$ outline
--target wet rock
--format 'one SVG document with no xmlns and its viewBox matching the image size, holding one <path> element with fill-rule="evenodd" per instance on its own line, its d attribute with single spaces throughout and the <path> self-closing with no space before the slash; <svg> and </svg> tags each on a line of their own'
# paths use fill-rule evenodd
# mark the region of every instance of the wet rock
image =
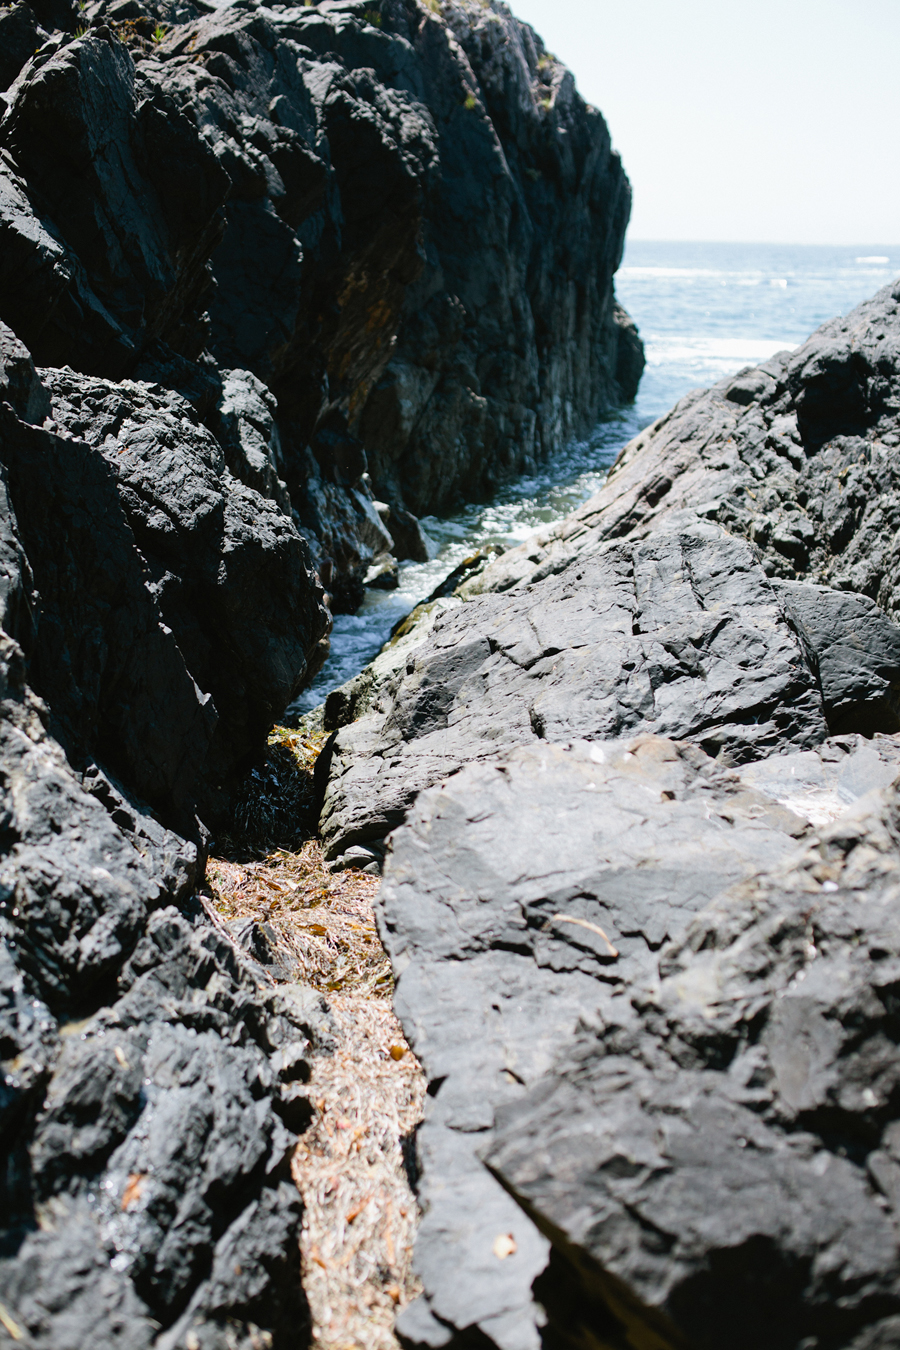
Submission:
<svg viewBox="0 0 900 1350">
<path fill-rule="evenodd" d="M 822 696 L 796 632 L 748 545 L 708 527 L 689 535 L 657 535 L 638 544 L 610 544 L 553 575 L 510 593 L 482 597 L 437 615 L 426 643 L 410 650 L 406 668 L 380 697 L 383 709 L 341 729 L 333 745 L 321 827 L 329 859 L 350 847 L 382 838 L 401 821 L 417 793 L 471 761 L 486 759 L 513 745 L 543 740 L 559 743 L 574 737 L 601 741 L 640 731 L 696 740 L 713 755 L 723 752 L 737 761 L 759 758 L 774 750 L 815 745 L 827 735 Z M 325 713 L 333 726 L 336 709 Z"/>
<path fill-rule="evenodd" d="M 366 574 L 365 583 L 367 587 L 384 590 L 396 590 L 399 585 L 399 569 L 396 559 L 388 555 L 376 561 Z"/>
<path fill-rule="evenodd" d="M 380 901 L 380 926 L 398 978 L 396 1004 L 406 1032 L 429 1077 L 431 1105 L 417 1142 L 424 1212 L 415 1253 L 431 1321 L 413 1307 L 397 1324 L 408 1345 L 465 1345 L 479 1330 L 503 1350 L 540 1345 L 541 1310 L 533 1301 L 531 1285 L 544 1269 L 555 1230 L 533 1228 L 529 1198 L 517 1190 L 523 1209 L 483 1170 L 476 1156 L 491 1141 L 495 1112 L 505 1121 L 503 1147 L 542 1161 L 548 1154 L 539 1130 L 522 1133 L 518 1121 L 539 1108 L 553 1064 L 571 1052 L 580 1027 L 613 1028 L 671 939 L 678 940 L 729 887 L 759 872 L 774 872 L 800 848 L 823 804 L 810 760 L 832 784 L 843 770 L 847 787 L 835 815 L 856 798 L 900 773 L 900 746 L 887 736 L 873 745 L 857 736 L 827 742 L 817 751 L 784 755 L 730 771 L 695 747 L 651 736 L 622 741 L 527 746 L 463 770 L 418 796 L 405 825 L 392 836 Z M 581 1175 L 567 1193 L 580 1215 L 592 1203 L 594 1182 Z M 566 1187 L 569 1162 L 559 1153 L 541 1175 Z M 586 1104 L 583 1131 L 603 1132 Z M 714 1000 L 718 990 L 699 974 L 698 989 Z M 645 1226 L 648 1244 L 656 1233 L 651 1213 Z M 511 1235 L 516 1251 L 495 1243 Z M 750 907 L 741 930 L 754 922 Z M 514 1104 L 526 1096 L 521 1118 Z"/>
<path fill-rule="evenodd" d="M 420 563 L 430 561 L 437 553 L 437 546 L 429 540 L 418 519 L 410 512 L 400 507 L 395 506 L 390 508 L 390 530 L 394 545 L 395 554 L 400 561 L 409 560 Z"/>
<path fill-rule="evenodd" d="M 896 534 L 900 519 L 897 460 L 900 443 L 900 292 L 894 283 L 841 319 L 830 320 L 794 352 L 784 352 L 705 391 L 695 391 L 623 449 L 602 491 L 567 519 L 507 553 L 473 583 L 469 593 L 515 586 L 609 539 L 645 536 L 649 531 L 680 527 L 700 517 L 754 542 L 769 576 L 801 580 L 869 597 L 894 620 L 898 616 Z"/>
<path fill-rule="evenodd" d="M 864 799 L 790 868 L 771 871 L 718 898 L 652 966 L 644 980 L 579 1038 L 557 1070 L 500 1113 L 499 1134 L 486 1153 L 490 1166 L 552 1240 L 610 1345 L 630 1345 L 651 1334 L 662 1345 L 759 1347 L 892 1345 L 900 1306 L 897 1264 L 898 1055 L 894 996 L 900 953 L 896 908 L 898 889 L 898 795 L 895 787 Z M 569 1337 L 576 1329 L 563 1313 L 560 1330 Z"/>
</svg>

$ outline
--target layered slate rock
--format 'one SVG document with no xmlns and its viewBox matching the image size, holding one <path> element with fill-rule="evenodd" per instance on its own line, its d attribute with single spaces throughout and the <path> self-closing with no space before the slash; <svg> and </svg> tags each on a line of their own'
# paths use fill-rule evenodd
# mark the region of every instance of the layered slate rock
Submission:
<svg viewBox="0 0 900 1350">
<path fill-rule="evenodd" d="M 74 21 L 44 3 L 18 4 L 3 20 L 7 109 L 0 124 L 0 314 L 41 362 L 109 379 L 137 378 L 183 392 L 206 418 L 229 371 L 249 370 L 268 387 L 262 401 L 278 422 L 251 482 L 286 504 L 282 479 L 340 607 L 356 607 L 373 556 L 368 463 L 376 496 L 394 509 L 400 556 L 415 556 L 422 542 L 410 516 L 483 494 L 590 428 L 600 411 L 634 394 L 643 364 L 641 341 L 612 293 L 630 207 L 630 188 L 602 117 L 579 98 L 571 76 L 503 6 L 445 5 L 440 15 L 416 0 L 345 0 L 325 5 L 208 7 L 90 0 Z"/>
<path fill-rule="evenodd" d="M 602 491 L 561 523 L 506 554 L 471 583 L 468 593 L 514 586 L 581 552 L 591 552 L 603 541 L 677 527 L 701 517 L 754 542 L 771 577 L 812 582 L 867 596 L 895 619 L 898 612 L 898 451 L 900 440 L 900 289 L 895 282 L 845 316 L 826 323 L 800 347 L 682 399 L 675 408 L 624 448 Z"/>
<path fill-rule="evenodd" d="M 28 559 L 32 587 L 27 618 L 12 627 L 29 654 L 31 684 L 49 703 L 55 732 L 78 767 L 99 760 L 175 827 L 193 834 L 222 820 L 237 778 L 263 742 L 266 732 L 322 660 L 329 623 L 304 541 L 283 511 L 229 474 L 222 449 L 183 398 L 171 391 L 127 381 L 117 384 L 47 369 L 38 382 L 31 367 L 33 385 L 18 403 L 40 397 L 51 416 L 39 427 L 18 418 L 10 407 L 0 409 L 0 448 L 18 537 Z"/>
<path fill-rule="evenodd" d="M 655 971 L 579 1039 L 558 1069 L 500 1115 L 499 1135 L 486 1155 L 492 1168 L 556 1244 L 559 1273 L 568 1272 L 569 1304 L 550 1308 L 568 1345 L 587 1327 L 606 1344 L 710 1347 L 866 1347 L 895 1345 L 900 1301 L 898 1258 L 900 1199 L 900 1065 L 896 997 L 900 969 L 898 793 L 894 788 L 865 799 L 816 843 L 800 863 L 740 886 L 713 903 L 659 959 Z"/>
<path fill-rule="evenodd" d="M 405 825 L 393 835 L 380 902 L 382 932 L 398 978 L 395 1006 L 429 1077 L 432 1103 L 418 1139 L 422 1217 L 415 1259 L 426 1293 L 398 1322 L 406 1344 L 435 1346 L 477 1343 L 478 1332 L 503 1350 L 538 1347 L 545 1308 L 560 1301 L 556 1330 L 578 1343 L 575 1311 L 587 1296 L 576 1291 L 566 1315 L 566 1283 L 548 1263 L 547 1237 L 557 1242 L 554 1216 L 536 1230 L 524 1189 L 514 1191 L 524 1213 L 484 1169 L 476 1156 L 489 1144 L 497 1110 L 506 1123 L 503 1148 L 523 1161 L 530 1155 L 551 1192 L 557 1172 L 578 1218 L 589 1210 L 594 1184 L 559 1152 L 549 1162 L 540 1126 L 521 1128 L 540 1107 L 554 1062 L 570 1053 L 580 1027 L 614 1028 L 658 961 L 657 952 L 701 925 L 695 916 L 741 879 L 778 870 L 809 832 L 808 819 L 826 820 L 900 773 L 900 744 L 886 736 L 869 743 L 859 736 L 827 741 L 818 750 L 781 755 L 732 771 L 690 746 L 653 736 L 623 741 L 529 746 L 466 768 L 418 797 Z M 636 1222 L 652 1250 L 657 1231 L 650 1210 Z M 597 1130 L 594 1105 L 585 1101 L 582 1130 Z M 584 1064 L 608 1053 L 593 1034 Z M 596 1336 L 608 1324 L 589 1310 L 585 1320 Z M 561 1104 L 553 1126 L 564 1135 L 567 1107 Z M 698 973 L 698 986 L 710 1000 L 717 996 Z M 748 929 L 756 912 L 751 906 L 742 923 Z"/>
<path fill-rule="evenodd" d="M 321 822 L 328 856 L 337 858 L 348 846 L 377 845 L 402 818 L 418 792 L 475 760 L 485 759 L 508 747 L 541 739 L 559 743 L 574 737 L 600 741 L 642 731 L 695 740 L 712 755 L 724 753 L 737 763 L 791 747 L 813 746 L 825 738 L 831 713 L 842 731 L 863 723 L 866 729 L 894 730 L 893 692 L 900 675 L 898 629 L 867 600 L 796 586 L 788 594 L 769 583 L 751 545 L 710 526 L 695 526 L 693 533 L 656 534 L 638 542 L 608 543 L 556 567 L 548 576 L 437 614 L 429 638 L 409 653 L 406 669 L 377 696 L 378 709 L 337 732 Z M 835 646 L 834 629 L 855 605 L 856 639 L 845 633 L 846 650 Z M 836 616 L 828 608 L 832 595 L 843 608 Z"/>
</svg>

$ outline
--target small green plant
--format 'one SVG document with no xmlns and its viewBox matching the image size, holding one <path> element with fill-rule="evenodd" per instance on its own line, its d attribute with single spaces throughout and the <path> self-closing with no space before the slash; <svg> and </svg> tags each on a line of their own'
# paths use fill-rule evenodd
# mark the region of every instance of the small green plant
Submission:
<svg viewBox="0 0 900 1350">
<path fill-rule="evenodd" d="M 162 42 L 166 34 L 167 29 L 163 26 L 158 24 L 154 30 L 152 37 L 152 41 L 157 44 Z"/>
<path fill-rule="evenodd" d="M 548 97 L 544 97 L 539 102 L 539 106 L 545 111 L 549 111 L 552 107 L 552 100 Z"/>
<path fill-rule="evenodd" d="M 475 93 L 470 93 L 466 98 L 464 102 L 464 107 L 468 110 L 474 110 L 477 105 L 477 99 Z"/>
<path fill-rule="evenodd" d="M 87 34 L 88 30 L 86 26 L 82 25 L 75 29 L 75 38 L 79 39 L 83 37 Z"/>
<path fill-rule="evenodd" d="M 433 13 L 440 16 L 441 10 L 440 0 L 421 0 L 422 4 Z"/>
<path fill-rule="evenodd" d="M 365 20 L 371 25 L 378 28 L 382 27 L 382 15 L 378 10 L 372 9 L 366 9 L 364 16 Z"/>
</svg>

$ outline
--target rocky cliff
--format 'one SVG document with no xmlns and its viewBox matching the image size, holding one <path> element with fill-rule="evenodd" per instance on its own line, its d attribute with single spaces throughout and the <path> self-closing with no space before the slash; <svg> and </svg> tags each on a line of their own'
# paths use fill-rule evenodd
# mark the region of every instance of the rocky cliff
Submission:
<svg viewBox="0 0 900 1350">
<path fill-rule="evenodd" d="M 489 493 L 498 482 L 551 454 L 616 401 L 633 397 L 643 364 L 640 341 L 612 292 L 630 208 L 630 188 L 601 115 L 578 96 L 571 76 L 501 4 L 425 4 L 415 0 L 328 0 L 318 6 L 167 4 L 96 0 L 44 17 L 22 1 L 0 15 L 6 107 L 0 126 L 0 314 L 40 363 L 107 380 L 138 379 L 181 393 L 222 442 L 232 472 L 295 516 L 338 606 L 356 606 L 371 559 L 382 551 L 423 558 L 426 546 L 413 516 Z"/>
<path fill-rule="evenodd" d="M 747 1350 L 891 1350 L 900 1344 L 900 1072 L 897 782 L 900 764 L 895 475 L 900 434 L 900 288 L 893 286 L 818 332 L 802 347 L 690 396 L 623 450 L 602 492 L 566 520 L 494 561 L 427 606 L 371 669 L 329 700 L 333 734 L 322 827 L 330 857 L 384 870 L 379 919 L 398 981 L 395 1006 L 429 1077 L 430 1106 L 417 1140 L 423 1215 L 415 1258 L 425 1293 L 398 1321 L 404 1345 L 709 1350 L 728 1344 Z"/>
<path fill-rule="evenodd" d="M 613 402 L 632 396 L 642 367 L 641 344 L 611 290 L 629 211 L 629 187 L 600 115 L 580 101 L 567 73 L 502 6 L 379 0 L 283 6 L 127 0 L 21 0 L 0 8 L 0 1138 L 0 1340 L 42 1350 L 118 1345 L 129 1350 L 288 1350 L 311 1336 L 297 1249 L 303 1209 L 289 1161 L 313 1110 L 302 1088 L 314 1058 L 334 1049 L 327 1007 L 289 977 L 255 929 L 249 954 L 198 891 L 211 831 L 227 828 L 271 727 L 326 657 L 332 604 L 353 607 L 375 556 L 424 557 L 428 547 L 415 515 L 476 494 L 554 451 Z"/>
</svg>

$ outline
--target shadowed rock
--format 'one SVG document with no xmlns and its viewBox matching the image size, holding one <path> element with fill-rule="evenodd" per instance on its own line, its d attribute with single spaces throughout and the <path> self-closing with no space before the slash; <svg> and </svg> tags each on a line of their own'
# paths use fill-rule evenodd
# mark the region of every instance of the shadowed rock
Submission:
<svg viewBox="0 0 900 1350">
<path fill-rule="evenodd" d="M 32 601 L 32 631 L 18 635 L 29 650 L 31 682 L 50 705 L 54 728 L 77 764 L 100 759 L 177 828 L 195 834 L 197 811 L 207 825 L 221 817 L 240 769 L 324 654 L 318 645 L 328 624 L 303 540 L 283 512 L 229 475 L 221 448 L 180 395 L 130 382 L 116 385 L 63 371 L 42 371 L 44 397 L 52 399 L 53 421 L 40 428 L 28 425 L 0 407 L 3 458 L 18 530 L 40 599 Z"/>
<path fill-rule="evenodd" d="M 495 1110 L 508 1122 L 505 1147 L 515 1152 L 525 1114 L 513 1106 L 528 1089 L 529 1111 L 539 1111 L 550 1067 L 569 1053 L 579 1027 L 616 1027 L 657 960 L 656 952 L 700 922 L 693 917 L 741 879 L 778 869 L 811 831 L 805 816 L 831 819 L 861 795 L 900 773 L 900 747 L 892 737 L 868 743 L 858 736 L 827 742 L 817 751 L 778 756 L 740 770 L 726 770 L 694 747 L 647 736 L 623 742 L 524 747 L 483 764 L 472 765 L 419 796 L 387 857 L 380 903 L 382 932 L 398 978 L 395 1006 L 430 1079 L 431 1107 L 418 1139 L 423 1215 L 415 1257 L 428 1305 L 403 1314 L 398 1326 L 410 1345 L 464 1345 L 476 1326 L 503 1350 L 539 1345 L 540 1309 L 533 1304 L 531 1285 L 547 1263 L 547 1248 L 530 1222 L 476 1160 L 491 1138 Z M 566 1194 L 580 1215 L 592 1202 L 594 1183 L 580 1174 Z M 515 1157 L 547 1157 L 542 1131 L 529 1128 Z M 570 1161 L 558 1152 L 541 1175 L 565 1188 Z M 588 1037 L 585 1064 L 607 1047 Z M 585 1104 L 584 1131 L 595 1129 L 593 1107 Z M 515 1252 L 494 1245 L 511 1233 Z M 647 1210 L 648 1244 L 653 1242 L 653 1215 Z M 565 1131 L 566 1107 L 560 1106 L 558 1130 Z M 627 1142 L 612 1116 L 609 1130 Z M 543 1279 L 559 1288 L 552 1268 Z M 556 1242 L 549 1220 L 542 1232 Z"/>
<path fill-rule="evenodd" d="M 895 990 L 900 952 L 898 923 L 898 796 L 895 788 L 864 799 L 796 864 L 746 884 L 716 900 L 590 1033 L 586 1027 L 558 1070 L 499 1116 L 499 1136 L 486 1153 L 490 1164 L 577 1272 L 583 1321 L 604 1328 L 607 1344 L 625 1347 L 651 1335 L 660 1346 L 792 1347 L 814 1343 L 825 1348 L 893 1344 L 900 1297 L 897 1267 L 900 1148 Z M 562 1324 L 578 1324 L 570 1307 Z"/>
</svg>

